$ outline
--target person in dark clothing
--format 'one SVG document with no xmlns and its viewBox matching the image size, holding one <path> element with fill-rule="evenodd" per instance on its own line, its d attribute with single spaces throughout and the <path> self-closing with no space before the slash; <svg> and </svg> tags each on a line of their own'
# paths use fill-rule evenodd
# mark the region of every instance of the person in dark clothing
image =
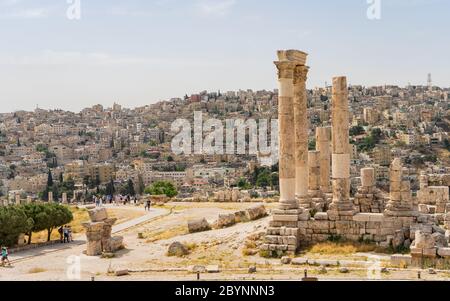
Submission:
<svg viewBox="0 0 450 301">
<path fill-rule="evenodd" d="M 64 242 L 63 239 L 63 235 L 64 235 L 63 231 L 63 227 L 61 226 L 58 230 L 58 232 L 60 236 L 60 242 L 63 243 Z"/>
<path fill-rule="evenodd" d="M 64 226 L 63 231 L 64 239 L 64 243 L 69 242 L 69 231 L 68 227 Z"/>
</svg>

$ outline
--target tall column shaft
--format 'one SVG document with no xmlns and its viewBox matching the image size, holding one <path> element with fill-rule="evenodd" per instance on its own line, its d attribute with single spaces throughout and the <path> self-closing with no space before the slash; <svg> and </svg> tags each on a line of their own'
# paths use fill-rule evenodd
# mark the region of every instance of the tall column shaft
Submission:
<svg viewBox="0 0 450 301">
<path fill-rule="evenodd" d="M 296 177 L 295 184 L 295 193 L 298 198 L 304 198 L 308 196 L 308 130 L 307 105 L 306 84 L 308 69 L 308 67 L 299 65 L 295 68 L 294 75 L 294 116 L 295 128 L 294 126 L 295 134 L 295 173 Z"/>
<path fill-rule="evenodd" d="M 332 176 L 333 200 L 330 209 L 336 211 L 338 216 L 347 216 L 353 215 L 353 205 L 350 199 L 350 166 L 349 123 L 349 114 L 348 91 L 346 77 L 335 77 L 333 80 L 332 103 Z"/>
<path fill-rule="evenodd" d="M 280 203 L 295 203 L 295 147 L 295 137 L 292 133 L 294 126 L 294 112 L 293 108 L 294 94 L 294 86 L 293 81 L 295 64 L 288 61 L 277 61 L 275 63 L 278 69 L 279 85 L 279 94 L 278 98 L 279 108 L 278 112 L 279 124 L 279 167 Z"/>
<path fill-rule="evenodd" d="M 309 192 L 313 197 L 317 197 L 320 192 L 320 181 L 321 173 L 320 156 L 320 152 L 318 151 L 309 151 L 308 158 L 309 179 L 309 183 L 308 188 L 309 188 Z"/>
<path fill-rule="evenodd" d="M 327 193 L 331 192 L 330 178 L 331 162 L 331 127 L 317 127 L 316 130 L 316 150 L 320 152 L 320 165 L 321 169 L 320 178 L 320 185 L 322 193 Z"/>
</svg>

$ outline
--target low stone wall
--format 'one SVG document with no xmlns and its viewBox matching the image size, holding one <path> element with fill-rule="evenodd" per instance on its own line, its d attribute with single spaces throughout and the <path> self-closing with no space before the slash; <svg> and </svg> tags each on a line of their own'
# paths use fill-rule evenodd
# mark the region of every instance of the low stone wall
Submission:
<svg viewBox="0 0 450 301">
<path fill-rule="evenodd" d="M 391 243 L 397 230 L 410 227 L 414 220 L 410 217 L 400 218 L 387 217 L 380 213 L 360 213 L 353 216 L 353 220 L 349 221 L 329 221 L 324 213 L 318 213 L 316 218 L 312 218 L 306 221 L 299 221 L 298 224 L 300 236 L 300 242 L 309 243 L 322 242 L 328 240 L 331 236 L 335 236 L 354 241 L 362 240 L 383 243 L 387 246 Z"/>
<path fill-rule="evenodd" d="M 393 244 L 397 247 L 404 244 L 410 245 L 412 241 L 409 230 L 410 226 L 415 223 L 415 217 L 388 217 L 381 213 L 360 213 L 353 216 L 351 220 L 330 220 L 327 213 L 323 212 L 316 213 L 312 219 L 309 214 L 309 210 L 301 209 L 294 209 L 290 210 L 275 210 L 273 219 L 270 223 L 265 240 L 265 244 L 261 246 L 261 250 L 280 253 L 278 255 L 285 253 L 292 253 L 296 252 L 298 247 L 326 241 L 333 237 L 333 236 L 352 241 L 370 241 L 378 243 L 382 246 L 387 247 Z"/>
</svg>

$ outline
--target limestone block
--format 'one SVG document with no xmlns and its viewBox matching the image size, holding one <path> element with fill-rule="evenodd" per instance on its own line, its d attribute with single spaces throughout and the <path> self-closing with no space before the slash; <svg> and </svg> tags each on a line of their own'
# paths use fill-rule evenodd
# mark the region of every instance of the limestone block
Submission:
<svg viewBox="0 0 450 301">
<path fill-rule="evenodd" d="M 405 241 L 405 237 L 404 232 L 403 230 L 398 230 L 394 232 L 394 237 L 392 241 L 392 245 L 394 249 L 396 249 L 403 245 Z"/>
<path fill-rule="evenodd" d="M 169 256 L 176 256 L 180 257 L 189 254 L 189 252 L 186 246 L 180 242 L 174 242 L 172 243 L 171 243 L 168 249 L 167 254 Z"/>
<path fill-rule="evenodd" d="M 371 187 L 375 185 L 375 169 L 373 168 L 362 168 L 360 172 L 361 174 L 361 183 L 363 187 Z"/>
<path fill-rule="evenodd" d="M 217 224 L 218 228 L 223 228 L 231 226 L 235 224 L 236 223 L 235 216 L 233 213 L 231 214 L 219 214 L 218 221 L 217 219 Z"/>
<path fill-rule="evenodd" d="M 308 259 L 304 258 L 294 258 L 291 260 L 291 264 L 294 265 L 307 265 L 308 263 Z"/>
<path fill-rule="evenodd" d="M 325 212 L 319 212 L 315 214 L 314 218 L 315 220 L 319 220 L 323 221 L 324 220 L 328 220 L 328 214 Z"/>
<path fill-rule="evenodd" d="M 256 205 L 258 206 L 254 206 L 245 210 L 246 211 L 246 215 L 249 220 L 255 220 L 263 217 L 267 215 L 267 213 L 266 209 L 264 205 Z"/>
<path fill-rule="evenodd" d="M 92 222 L 101 222 L 107 219 L 108 217 L 107 213 L 106 208 L 97 208 L 88 211 L 89 215 L 90 218 Z"/>
<path fill-rule="evenodd" d="M 123 248 L 124 246 L 123 240 L 124 240 L 123 236 L 115 236 L 110 239 L 110 247 L 112 252 L 115 252 Z"/>
<path fill-rule="evenodd" d="M 328 221 L 324 220 L 313 220 L 309 222 L 309 224 L 311 229 L 325 229 L 325 230 L 329 229 L 329 225 Z"/>
<path fill-rule="evenodd" d="M 102 244 L 101 240 L 88 240 L 87 243 L 86 255 L 89 256 L 97 256 L 102 254 Z"/>
<path fill-rule="evenodd" d="M 422 250 L 423 254 L 423 256 L 432 257 L 436 257 L 437 252 L 437 248 L 427 248 Z"/>
<path fill-rule="evenodd" d="M 211 227 L 207 220 L 204 218 L 200 219 L 190 220 L 188 222 L 188 229 L 189 233 L 193 233 L 198 232 L 207 231 L 211 229 Z"/>
<path fill-rule="evenodd" d="M 249 221 L 249 220 L 246 215 L 246 211 L 244 210 L 239 210 L 241 211 L 237 211 L 234 213 L 235 217 L 236 223 L 245 222 Z"/>
<path fill-rule="evenodd" d="M 450 248 L 439 248 L 437 252 L 438 255 L 442 257 L 450 257 Z"/>
<path fill-rule="evenodd" d="M 276 209 L 272 209 L 271 213 L 274 215 L 298 215 L 302 213 L 303 213 L 303 209 L 292 209 L 286 210 Z"/>
<path fill-rule="evenodd" d="M 434 247 L 435 245 L 435 240 L 432 236 L 431 234 L 422 232 L 421 230 L 417 230 L 414 235 L 415 239 L 413 243 L 413 247 L 424 249 L 429 249 Z"/>
<path fill-rule="evenodd" d="M 419 204 L 418 206 L 419 212 L 424 214 L 428 214 L 428 206 L 425 204 Z"/>
<path fill-rule="evenodd" d="M 448 247 L 448 243 L 446 237 L 445 239 L 445 235 L 441 233 L 436 232 L 432 234 L 432 236 L 435 242 L 435 246 L 438 247 Z"/>
<path fill-rule="evenodd" d="M 299 220 L 299 216 L 297 215 L 274 215 L 273 217 L 273 221 L 286 222 L 297 222 Z"/>
<path fill-rule="evenodd" d="M 409 266 L 412 264 L 412 259 L 411 255 L 393 254 L 395 255 L 392 255 L 390 260 L 391 264 L 397 266 L 405 264 Z"/>
</svg>

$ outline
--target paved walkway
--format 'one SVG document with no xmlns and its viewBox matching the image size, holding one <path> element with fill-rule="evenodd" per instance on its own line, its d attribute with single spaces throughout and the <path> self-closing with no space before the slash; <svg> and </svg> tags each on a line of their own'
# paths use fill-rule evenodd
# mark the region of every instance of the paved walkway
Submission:
<svg viewBox="0 0 450 301">
<path fill-rule="evenodd" d="M 39 247 L 37 248 L 19 252 L 10 255 L 9 258 L 12 263 L 39 256 L 45 255 L 51 253 L 69 249 L 86 243 L 85 234 L 79 234 L 74 237 L 74 241 L 69 244 L 56 244 L 48 246 Z M 150 212 L 145 215 L 135 219 L 130 220 L 124 223 L 113 226 L 112 233 L 115 234 L 130 228 L 152 220 L 161 216 L 168 214 L 169 210 L 157 208 L 152 208 Z M 113 206 L 107 205 L 106 208 L 110 208 L 119 209 L 129 210 L 144 211 L 144 208 L 139 207 L 117 206 Z"/>
</svg>

